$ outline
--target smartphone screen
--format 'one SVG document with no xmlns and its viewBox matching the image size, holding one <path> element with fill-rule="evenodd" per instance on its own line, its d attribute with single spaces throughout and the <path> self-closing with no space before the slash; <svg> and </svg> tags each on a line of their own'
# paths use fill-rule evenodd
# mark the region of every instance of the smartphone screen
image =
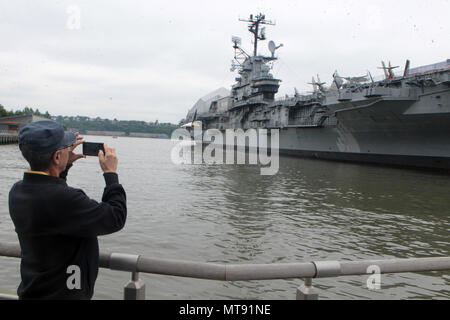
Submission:
<svg viewBox="0 0 450 320">
<path fill-rule="evenodd" d="M 84 155 L 93 156 L 98 156 L 99 149 L 100 150 L 104 151 L 105 153 L 103 143 L 88 142 L 84 142 L 83 145 L 83 153 Z"/>
</svg>

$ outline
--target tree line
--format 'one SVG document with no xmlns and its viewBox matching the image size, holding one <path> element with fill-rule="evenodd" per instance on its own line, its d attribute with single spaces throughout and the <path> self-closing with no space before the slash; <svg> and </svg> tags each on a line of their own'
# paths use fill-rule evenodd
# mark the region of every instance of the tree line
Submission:
<svg viewBox="0 0 450 320">
<path fill-rule="evenodd" d="M 83 134 L 87 131 L 107 131 L 124 132 L 128 136 L 130 132 L 141 133 L 146 133 L 165 134 L 170 137 L 172 133 L 178 126 L 170 123 L 159 123 L 157 119 L 155 122 L 138 121 L 134 120 L 129 121 L 113 119 L 103 119 L 99 117 L 91 118 L 84 116 L 52 116 L 46 111 L 45 113 L 41 113 L 37 107 L 35 110 L 26 106 L 23 110 L 7 111 L 0 103 L 0 117 L 31 114 L 52 119 L 62 124 L 66 129 L 75 130 Z"/>
<path fill-rule="evenodd" d="M 11 110 L 9 111 L 5 109 L 3 105 L 0 104 L 0 117 L 14 116 L 19 115 L 24 115 L 31 114 L 51 119 L 51 116 L 47 110 L 45 113 L 41 113 L 38 108 L 34 109 L 29 107 L 25 107 L 24 109 L 15 111 Z"/>
<path fill-rule="evenodd" d="M 107 131 L 124 132 L 128 136 L 130 132 L 141 133 L 146 133 L 165 134 L 170 137 L 172 133 L 178 126 L 170 123 L 149 122 L 133 120 L 128 121 L 124 120 L 117 120 L 103 119 L 99 117 L 95 118 L 91 118 L 82 116 L 58 116 L 54 119 L 66 127 L 77 131 L 84 134 L 87 130 L 94 131 Z"/>
</svg>

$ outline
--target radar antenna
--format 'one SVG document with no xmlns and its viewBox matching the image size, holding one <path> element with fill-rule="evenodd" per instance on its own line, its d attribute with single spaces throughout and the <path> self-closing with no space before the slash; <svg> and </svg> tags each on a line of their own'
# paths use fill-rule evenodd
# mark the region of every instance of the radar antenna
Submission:
<svg viewBox="0 0 450 320">
<path fill-rule="evenodd" d="M 235 48 L 235 54 L 234 59 L 232 63 L 231 71 L 235 71 L 238 67 L 242 66 L 242 65 L 246 58 L 250 56 L 242 49 L 241 44 L 241 38 L 233 35 L 232 39 L 233 45 L 234 50 Z"/>
<path fill-rule="evenodd" d="M 249 19 L 239 19 L 239 21 L 249 22 L 248 29 L 254 36 L 254 50 L 253 55 L 257 57 L 257 46 L 258 40 L 264 40 L 266 39 L 265 32 L 265 26 L 260 29 L 260 25 L 275 25 L 275 23 L 271 21 L 265 19 L 265 15 L 261 13 L 258 15 L 254 16 L 251 14 Z"/>
<path fill-rule="evenodd" d="M 274 59 L 275 59 L 275 56 L 274 55 L 276 50 L 280 48 L 281 47 L 283 47 L 283 44 L 281 44 L 277 46 L 276 46 L 274 41 L 269 41 L 268 47 L 270 52 L 271 52 L 271 58 Z"/>
</svg>

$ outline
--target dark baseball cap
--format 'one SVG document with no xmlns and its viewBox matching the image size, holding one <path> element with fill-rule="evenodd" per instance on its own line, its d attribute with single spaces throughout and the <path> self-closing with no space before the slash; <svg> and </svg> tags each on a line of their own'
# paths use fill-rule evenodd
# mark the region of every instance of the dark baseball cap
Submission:
<svg viewBox="0 0 450 320">
<path fill-rule="evenodd" d="M 19 132 L 19 147 L 26 146 L 27 149 L 36 154 L 43 154 L 53 152 L 59 149 L 73 145 L 77 139 L 74 133 L 70 132 L 65 132 L 61 124 L 57 122 L 49 120 L 43 120 L 41 121 L 31 122 L 22 128 Z"/>
</svg>

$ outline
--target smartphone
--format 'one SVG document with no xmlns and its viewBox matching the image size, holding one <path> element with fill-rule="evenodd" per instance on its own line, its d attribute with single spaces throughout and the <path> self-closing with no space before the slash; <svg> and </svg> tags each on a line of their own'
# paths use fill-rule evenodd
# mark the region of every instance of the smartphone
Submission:
<svg viewBox="0 0 450 320">
<path fill-rule="evenodd" d="M 102 143 L 88 142 L 84 142 L 83 145 L 83 153 L 84 155 L 93 156 L 98 156 L 99 150 L 101 150 L 104 152 L 105 152 L 104 148 L 104 144 Z"/>
</svg>

